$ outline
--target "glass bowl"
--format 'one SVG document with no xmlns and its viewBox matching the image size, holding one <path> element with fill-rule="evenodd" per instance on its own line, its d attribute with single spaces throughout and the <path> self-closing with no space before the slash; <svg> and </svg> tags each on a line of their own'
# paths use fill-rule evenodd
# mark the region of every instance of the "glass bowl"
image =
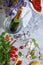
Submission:
<svg viewBox="0 0 43 65">
<path fill-rule="evenodd" d="M 20 21 L 19 25 L 17 29 L 17 30 L 12 32 L 10 29 L 10 23 L 12 19 L 11 17 L 7 17 L 4 22 L 4 30 L 9 33 L 11 34 L 15 34 L 19 32 L 21 30 L 22 26 L 22 21 Z"/>
</svg>

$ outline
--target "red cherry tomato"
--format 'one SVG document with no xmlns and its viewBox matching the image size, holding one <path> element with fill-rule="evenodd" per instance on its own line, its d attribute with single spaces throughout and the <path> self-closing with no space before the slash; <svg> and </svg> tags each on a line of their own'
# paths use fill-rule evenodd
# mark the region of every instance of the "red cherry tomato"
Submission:
<svg viewBox="0 0 43 65">
<path fill-rule="evenodd" d="M 16 51 L 14 50 L 11 51 L 12 54 L 16 54 Z"/>
<path fill-rule="evenodd" d="M 24 47 L 25 46 L 20 46 L 20 49 L 23 49 Z"/>
<path fill-rule="evenodd" d="M 15 50 L 15 46 L 10 47 L 13 49 L 11 50 Z"/>
<path fill-rule="evenodd" d="M 18 51 L 18 49 L 14 46 L 12 46 L 12 50 Z"/>
<path fill-rule="evenodd" d="M 11 59 L 12 57 L 13 59 L 14 55 L 10 53 L 9 55 Z"/>
<path fill-rule="evenodd" d="M 13 62 L 17 57 L 18 59 L 18 54 L 17 56 L 16 51 L 18 51 L 18 49 L 14 46 L 10 47 L 12 48 L 9 53 L 10 57 L 11 58 L 12 58 Z"/>
<path fill-rule="evenodd" d="M 13 53 L 11 54 L 16 54 L 16 51 L 15 50 L 11 50 L 9 53 L 9 54 Z"/>
<path fill-rule="evenodd" d="M 17 64 L 17 65 L 21 65 L 22 63 L 23 62 L 19 60 Z"/>
<path fill-rule="evenodd" d="M 12 61 L 15 61 L 15 58 L 12 58 Z"/>
<path fill-rule="evenodd" d="M 15 51 L 18 51 L 17 47 L 16 49 L 15 47 Z"/>
<path fill-rule="evenodd" d="M 19 58 L 18 57 L 17 53 L 16 55 L 14 55 L 15 58 Z"/>
</svg>

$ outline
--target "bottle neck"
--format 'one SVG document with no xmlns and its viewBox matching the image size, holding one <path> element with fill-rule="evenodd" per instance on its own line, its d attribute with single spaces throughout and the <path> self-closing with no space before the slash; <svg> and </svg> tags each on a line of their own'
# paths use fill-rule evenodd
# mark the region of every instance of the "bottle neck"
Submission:
<svg viewBox="0 0 43 65">
<path fill-rule="evenodd" d="M 20 19 L 20 16 L 22 12 L 22 7 L 19 7 L 17 13 L 15 17 L 16 19 Z"/>
</svg>

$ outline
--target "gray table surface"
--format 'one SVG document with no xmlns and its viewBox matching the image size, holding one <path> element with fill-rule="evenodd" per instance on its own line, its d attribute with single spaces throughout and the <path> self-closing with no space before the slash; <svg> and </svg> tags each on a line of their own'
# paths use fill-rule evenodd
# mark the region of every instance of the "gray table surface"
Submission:
<svg viewBox="0 0 43 65">
<path fill-rule="evenodd" d="M 30 3 L 28 3 L 28 6 L 31 8 L 32 11 L 32 16 L 26 28 L 23 28 L 24 32 L 26 32 L 28 30 L 30 31 L 30 35 L 31 35 L 31 37 L 35 38 L 39 44 L 40 48 L 43 48 L 43 13 L 42 14 L 39 14 L 33 11 L 33 9 L 31 8 Z M 1 12 L 3 12 L 2 10 L 0 10 L 0 23 L 1 25 L 0 25 L 0 34 L 3 31 L 3 23 L 5 18 L 4 18 L 4 15 L 3 16 Z M 22 65 L 27 65 L 30 61 L 27 60 L 25 57 L 24 58 L 19 58 L 23 60 L 23 64 Z M 20 41 L 17 41 L 17 43 L 15 44 L 15 46 L 19 47 L 20 44 L 21 42 Z M 25 51 L 24 54 L 28 53 L 26 52 L 27 50 L 24 50 Z M 43 65 L 43 60 L 41 65 Z M 12 65 L 12 62 L 9 64 Z M 4 13 L 3 13 L 4 14 Z M 19 44 L 18 44 L 19 43 Z M 23 44 L 23 43 L 22 43 Z M 23 51 L 22 52 L 23 52 Z"/>
</svg>

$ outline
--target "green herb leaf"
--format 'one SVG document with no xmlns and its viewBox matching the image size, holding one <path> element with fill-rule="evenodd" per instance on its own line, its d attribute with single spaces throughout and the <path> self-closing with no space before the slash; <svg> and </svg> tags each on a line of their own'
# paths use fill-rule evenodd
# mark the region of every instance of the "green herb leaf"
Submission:
<svg viewBox="0 0 43 65">
<path fill-rule="evenodd" d="M 34 43 L 35 47 L 38 47 L 39 49 L 39 47 L 38 43 Z"/>
<path fill-rule="evenodd" d="M 20 52 L 17 54 L 21 57 L 23 54 Z"/>
<path fill-rule="evenodd" d="M 2 32 L 1 36 L 4 37 L 6 33 L 7 32 Z"/>
<path fill-rule="evenodd" d="M 37 44 L 36 41 L 33 37 L 32 39 L 32 43 L 33 41 L 36 48 L 37 46 L 39 48 L 38 42 Z"/>
<path fill-rule="evenodd" d="M 2 63 L 2 65 L 9 65 L 8 62 L 10 61 L 9 54 L 10 49 L 11 51 L 11 46 L 9 41 L 5 41 L 4 38 L 4 37 L 6 33 L 7 32 L 2 32 L 2 34 L 0 36 L 0 63 Z M 4 62 L 5 62 L 5 63 L 4 64 Z"/>
<path fill-rule="evenodd" d="M 32 56 L 32 59 L 36 59 L 38 57 L 36 56 Z"/>
<path fill-rule="evenodd" d="M 32 41 L 35 43 L 37 41 L 33 38 L 32 37 Z"/>
<path fill-rule="evenodd" d="M 33 55 L 34 55 L 35 51 L 36 50 L 32 50 L 30 54 Z"/>
</svg>

